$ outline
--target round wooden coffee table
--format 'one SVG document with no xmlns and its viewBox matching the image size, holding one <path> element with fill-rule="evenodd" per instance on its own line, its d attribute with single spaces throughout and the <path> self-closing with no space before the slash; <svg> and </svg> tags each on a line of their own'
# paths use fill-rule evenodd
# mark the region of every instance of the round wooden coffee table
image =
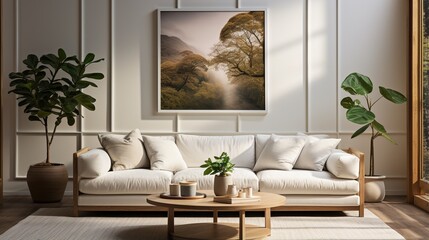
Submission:
<svg viewBox="0 0 429 240">
<path fill-rule="evenodd" d="M 229 204 L 214 202 L 212 191 L 197 191 L 208 194 L 206 198 L 198 199 L 169 199 L 161 198 L 159 194 L 155 195 L 150 195 L 147 199 L 148 203 L 158 206 L 168 208 L 168 231 L 169 237 L 175 237 L 189 239 L 260 239 L 271 235 L 271 208 L 285 205 L 286 197 L 277 194 L 260 192 L 253 194 L 261 197 L 261 201 L 254 202 Z M 196 223 L 174 226 L 174 209 L 206 210 L 213 211 L 213 223 Z M 255 225 L 245 224 L 245 210 L 264 209 L 265 213 L 265 226 L 261 227 Z M 218 222 L 218 211 L 239 211 L 239 224 L 229 223 L 222 223 Z"/>
</svg>

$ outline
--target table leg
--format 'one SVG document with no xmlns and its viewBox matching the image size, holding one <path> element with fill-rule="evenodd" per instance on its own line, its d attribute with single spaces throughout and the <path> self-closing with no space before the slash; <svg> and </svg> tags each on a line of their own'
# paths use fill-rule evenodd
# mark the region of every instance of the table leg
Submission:
<svg viewBox="0 0 429 240">
<path fill-rule="evenodd" d="M 271 210 L 270 208 L 266 208 L 265 211 L 265 228 L 271 229 Z"/>
<path fill-rule="evenodd" d="M 244 210 L 240 210 L 239 213 L 239 239 L 242 240 L 246 239 L 245 228 L 246 230 L 245 225 L 245 212 Z"/>
<path fill-rule="evenodd" d="M 168 209 L 168 232 L 169 236 L 173 235 L 174 233 L 174 208 L 170 207 Z"/>
<path fill-rule="evenodd" d="M 213 223 L 217 223 L 218 221 L 218 210 L 213 210 Z"/>
</svg>

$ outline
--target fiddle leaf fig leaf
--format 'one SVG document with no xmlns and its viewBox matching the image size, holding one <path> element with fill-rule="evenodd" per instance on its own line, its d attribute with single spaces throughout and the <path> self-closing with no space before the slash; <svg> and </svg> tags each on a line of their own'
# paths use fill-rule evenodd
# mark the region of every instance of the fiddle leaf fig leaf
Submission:
<svg viewBox="0 0 429 240">
<path fill-rule="evenodd" d="M 406 102 L 407 100 L 407 98 L 402 94 L 394 90 L 386 88 L 380 86 L 379 89 L 380 92 L 382 96 L 386 98 L 388 100 L 396 104 L 401 104 Z"/>
<path fill-rule="evenodd" d="M 40 121 L 39 117 L 38 117 L 34 115 L 31 115 L 28 117 L 29 121 Z"/>
<path fill-rule="evenodd" d="M 371 80 L 367 76 L 357 73 L 350 73 L 341 84 L 341 88 L 353 95 L 363 95 L 363 96 L 367 95 L 372 92 L 373 88 L 373 85 Z"/>
<path fill-rule="evenodd" d="M 346 118 L 350 121 L 357 124 L 361 124 L 361 125 L 370 123 L 374 121 L 375 119 L 375 114 L 370 111 L 369 111 L 362 107 L 358 106 L 355 106 L 351 108 L 346 112 Z"/>
<path fill-rule="evenodd" d="M 73 126 L 75 123 L 75 119 L 73 115 L 67 115 L 67 122 L 69 126 Z"/>
<path fill-rule="evenodd" d="M 39 62 L 39 60 L 37 56 L 33 54 L 31 54 L 27 56 L 27 59 L 23 60 L 23 63 L 30 69 L 36 69 Z"/>
<path fill-rule="evenodd" d="M 59 60 L 62 61 L 67 58 L 65 51 L 64 50 L 60 48 L 59 50 L 58 48 L 58 52 Z"/>
<path fill-rule="evenodd" d="M 104 75 L 101 73 L 88 73 L 90 74 L 85 74 L 84 73 L 83 78 L 89 78 L 99 80 L 104 78 Z"/>
<path fill-rule="evenodd" d="M 85 58 L 83 62 L 85 63 L 83 64 L 87 64 L 94 60 L 95 56 L 93 53 L 88 53 Z"/>
</svg>

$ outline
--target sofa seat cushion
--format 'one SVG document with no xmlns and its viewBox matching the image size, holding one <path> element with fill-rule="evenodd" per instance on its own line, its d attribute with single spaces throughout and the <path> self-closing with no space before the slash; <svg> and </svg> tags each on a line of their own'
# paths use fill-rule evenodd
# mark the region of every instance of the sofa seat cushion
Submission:
<svg viewBox="0 0 429 240">
<path fill-rule="evenodd" d="M 331 195 L 349 195 L 358 193 L 359 189 L 359 183 L 355 180 L 337 178 L 332 174 L 326 171 L 298 170 L 294 169 L 290 171 L 274 170 L 266 170 L 258 172 L 257 176 L 259 179 L 260 191 L 282 194 L 305 194 L 314 195 L 318 194 Z"/>
<path fill-rule="evenodd" d="M 178 172 L 173 176 L 172 183 L 178 183 L 181 181 L 197 181 L 197 190 L 213 190 L 214 175 L 208 175 L 204 176 L 203 173 L 205 169 L 203 168 L 189 168 Z M 256 190 L 258 189 L 258 179 L 255 173 L 251 169 L 245 168 L 234 168 L 234 172 L 232 174 L 233 182 L 237 187 L 239 189 L 247 187 L 251 187 Z"/>
<path fill-rule="evenodd" d="M 172 178 L 172 173 L 168 171 L 143 169 L 130 169 L 132 170 L 115 171 L 111 171 L 96 178 L 92 179 L 81 179 L 79 185 L 79 189 L 82 193 L 91 194 L 150 194 L 167 192 Z"/>
</svg>

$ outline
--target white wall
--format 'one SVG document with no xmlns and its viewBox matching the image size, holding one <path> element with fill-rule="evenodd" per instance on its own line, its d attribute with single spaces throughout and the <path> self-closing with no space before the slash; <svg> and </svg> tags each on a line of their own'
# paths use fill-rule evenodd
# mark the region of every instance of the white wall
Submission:
<svg viewBox="0 0 429 240">
<path fill-rule="evenodd" d="M 266 1 L 254 0 L 210 0 L 179 0 L 181 8 L 199 7 L 246 8 L 267 8 L 268 71 L 266 80 L 269 88 L 268 115 L 253 115 L 157 114 L 157 107 L 157 33 L 156 12 L 157 8 L 172 8 L 177 5 L 175 0 L 37 0 L 3 0 L 3 50 L 2 61 L 4 90 L 3 94 L 4 138 L 3 154 L 5 194 L 29 194 L 24 180 L 28 165 L 42 161 L 44 157 L 42 126 L 27 121 L 21 110 L 17 111 L 14 96 L 8 94 L 8 72 L 20 70 L 22 59 L 29 53 L 41 54 L 56 51 L 59 47 L 79 56 L 92 52 L 106 60 L 93 68 L 104 73 L 107 78 L 99 83 L 99 88 L 89 91 L 97 98 L 97 110 L 93 112 L 83 111 L 85 118 L 74 127 L 62 126 L 53 147 L 53 160 L 67 164 L 71 176 L 72 153 L 83 146 L 98 146 L 96 134 L 100 132 L 127 132 L 136 127 L 147 133 L 205 132 L 212 133 L 293 133 L 298 132 L 323 133 L 342 138 L 341 147 L 354 146 L 369 155 L 369 133 L 351 141 L 350 136 L 358 127 L 345 120 L 344 111 L 339 105 L 339 100 L 345 95 L 339 86 L 344 78 L 351 72 L 357 71 L 369 75 L 376 85 L 382 85 L 406 93 L 408 76 L 408 5 L 406 1 L 396 0 L 270 0 Z M 380 101 L 375 110 L 380 120 L 392 134 L 399 145 L 393 145 L 382 139 L 376 141 L 376 173 L 387 175 L 387 194 L 406 194 L 407 135 L 406 120 L 407 110 L 405 105 L 399 106 Z M 69 183 L 68 192 L 72 189 Z"/>
</svg>

